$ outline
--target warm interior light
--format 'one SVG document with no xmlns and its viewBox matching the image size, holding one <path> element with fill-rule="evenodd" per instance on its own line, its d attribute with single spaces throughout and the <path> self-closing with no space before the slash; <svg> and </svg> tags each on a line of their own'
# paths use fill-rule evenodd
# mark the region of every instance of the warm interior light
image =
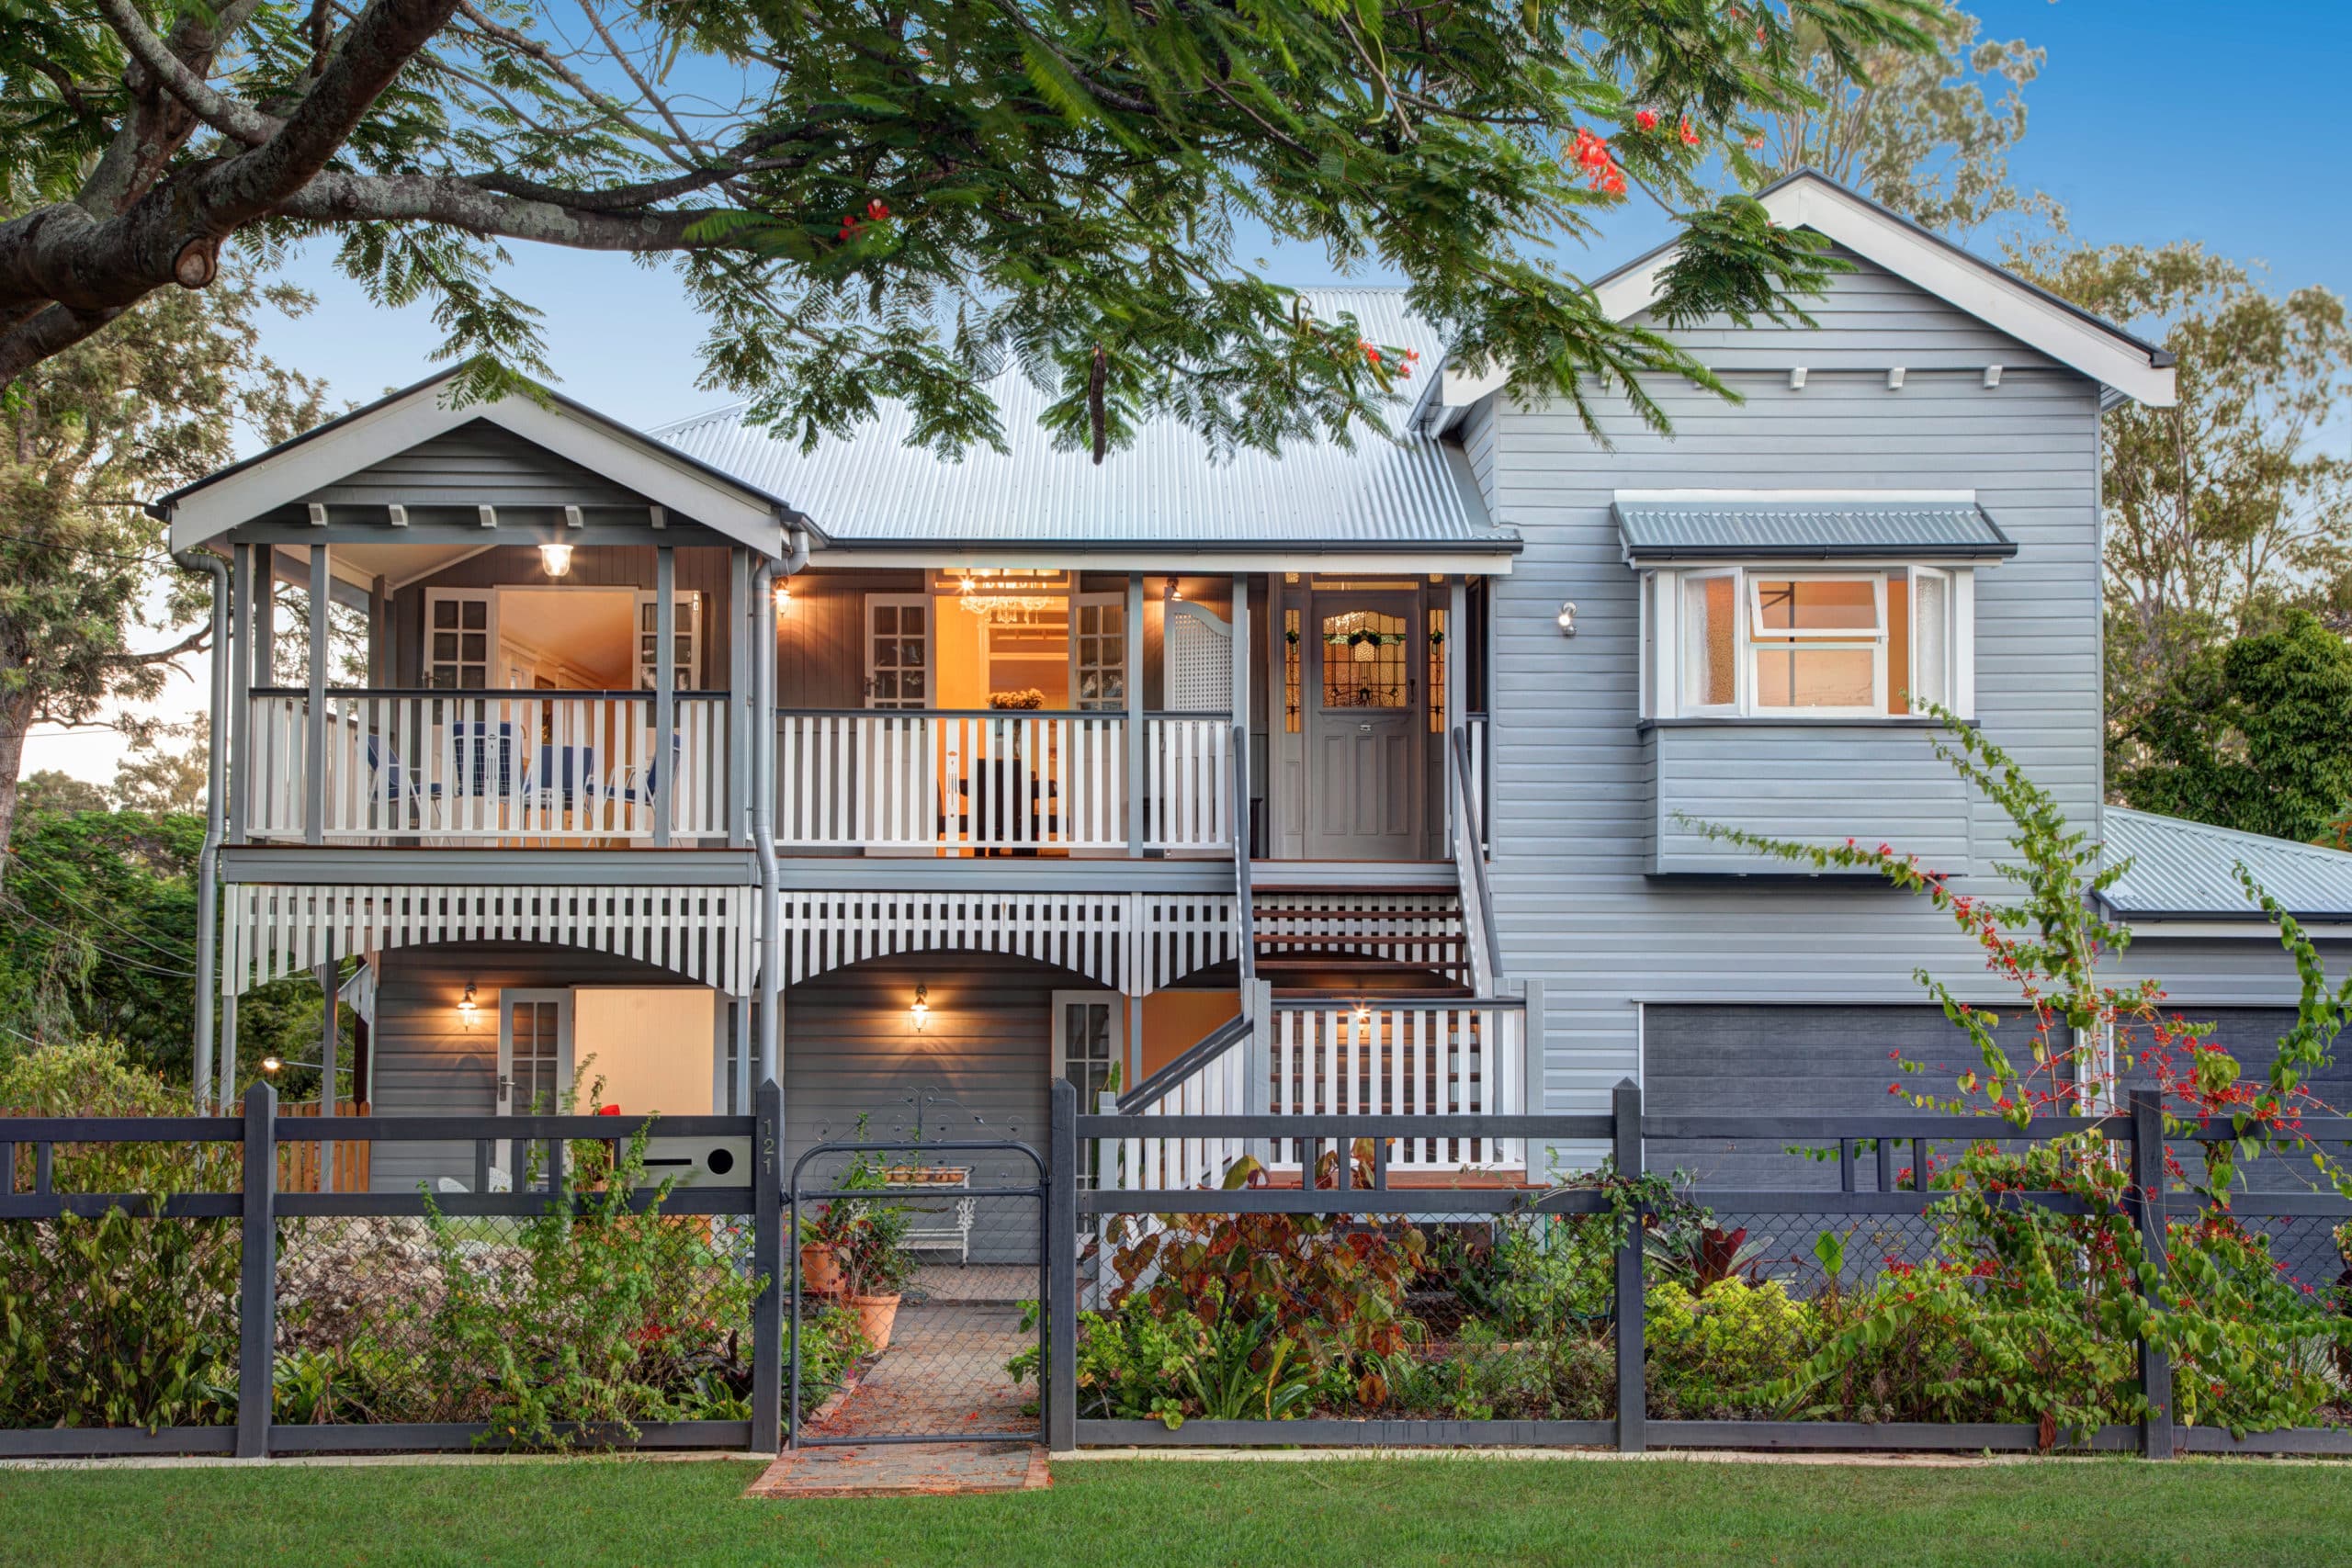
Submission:
<svg viewBox="0 0 2352 1568">
<path fill-rule="evenodd" d="M 574 547 L 570 543 L 541 543 L 537 547 L 546 575 L 558 579 L 568 574 Z"/>
<path fill-rule="evenodd" d="M 922 1032 L 927 1026 L 930 1009 L 927 998 L 927 985 L 919 984 L 910 1009 L 911 1025 L 916 1032 Z"/>
<path fill-rule="evenodd" d="M 284 1064 L 281 1059 L 274 1055 L 263 1057 L 260 1064 L 261 1071 L 266 1075 L 274 1075 L 282 1069 Z"/>
<path fill-rule="evenodd" d="M 1356 1016 L 1359 1022 L 1369 1022 L 1371 1016 L 1371 1010 L 1368 1000 L 1359 999 L 1356 1010 Z"/>
<path fill-rule="evenodd" d="M 462 1026 L 469 1029 L 472 1028 L 476 1021 L 479 1011 L 474 983 L 469 982 L 458 1005 L 458 1011 Z"/>
</svg>

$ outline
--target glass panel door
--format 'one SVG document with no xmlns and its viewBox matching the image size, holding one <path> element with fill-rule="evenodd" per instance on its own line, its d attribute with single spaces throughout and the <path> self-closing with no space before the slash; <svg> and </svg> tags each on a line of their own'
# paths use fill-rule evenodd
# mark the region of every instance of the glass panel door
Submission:
<svg viewBox="0 0 2352 1568">
<path fill-rule="evenodd" d="M 871 595 L 867 596 L 866 706 L 878 709 L 920 709 L 929 705 L 931 601 L 923 595 Z"/>
</svg>

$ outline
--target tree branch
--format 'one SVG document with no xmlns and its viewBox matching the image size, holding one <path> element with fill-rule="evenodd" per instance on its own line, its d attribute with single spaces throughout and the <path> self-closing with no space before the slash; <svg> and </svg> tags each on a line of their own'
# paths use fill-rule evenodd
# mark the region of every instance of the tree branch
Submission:
<svg viewBox="0 0 2352 1568">
<path fill-rule="evenodd" d="M 687 231 L 711 215 L 704 210 L 609 213 L 548 200 L 507 197 L 458 176 L 414 175 L 372 176 L 333 171 L 320 175 L 277 207 L 275 215 L 320 222 L 376 221 L 429 221 L 485 237 L 520 239 L 594 251 L 645 253 L 727 247 L 732 241 L 691 239 Z"/>
<path fill-rule="evenodd" d="M 171 95 L 205 123 L 233 141 L 251 146 L 263 145 L 283 127 L 283 122 L 216 92 L 149 29 L 130 0 L 96 0 L 97 8 L 133 56 Z"/>
</svg>

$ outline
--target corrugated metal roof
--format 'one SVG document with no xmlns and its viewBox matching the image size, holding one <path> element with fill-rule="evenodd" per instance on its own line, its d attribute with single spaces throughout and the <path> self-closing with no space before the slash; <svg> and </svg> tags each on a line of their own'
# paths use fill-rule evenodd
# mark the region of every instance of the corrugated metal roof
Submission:
<svg viewBox="0 0 2352 1568">
<path fill-rule="evenodd" d="M 1627 558 L 1654 560 L 1742 556 L 1783 558 L 1871 558 L 1894 557 L 2007 557 L 2017 547 L 1973 500 L 1654 500 L 1620 497 L 1612 507 Z"/>
<path fill-rule="evenodd" d="M 2234 867 L 2241 863 L 2260 885 L 2299 919 L 2352 919 L 2352 854 L 2142 811 L 2109 806 L 2102 810 L 2103 846 L 2110 863 L 2129 857 L 2130 868 L 2104 895 L 2105 903 L 2119 915 L 2145 918 L 2260 919 L 2260 912 L 2237 882 Z"/>
<path fill-rule="evenodd" d="M 1364 428 L 1351 452 L 1329 442 L 1289 443 L 1280 457 L 1252 451 L 1215 461 L 1200 438 L 1171 417 L 1149 423 L 1126 450 L 1110 452 L 1099 468 L 1082 452 L 1057 450 L 1037 419 L 1052 399 L 1012 369 L 990 383 L 1010 452 L 974 448 L 954 462 L 907 444 L 910 416 L 896 404 L 846 437 L 823 436 L 812 452 L 744 423 L 741 404 L 650 432 L 684 454 L 787 499 L 829 540 L 855 545 L 954 543 L 1301 545 L 1507 550 L 1517 547 L 1515 532 L 1492 526 L 1460 456 L 1419 434 L 1394 441 Z M 1432 375 L 1444 347 L 1435 332 L 1407 311 L 1400 289 L 1314 289 L 1308 298 L 1319 317 L 1351 311 L 1369 338 L 1417 351 Z M 1400 403 L 1390 423 L 1401 431 L 1407 410 Z"/>
</svg>

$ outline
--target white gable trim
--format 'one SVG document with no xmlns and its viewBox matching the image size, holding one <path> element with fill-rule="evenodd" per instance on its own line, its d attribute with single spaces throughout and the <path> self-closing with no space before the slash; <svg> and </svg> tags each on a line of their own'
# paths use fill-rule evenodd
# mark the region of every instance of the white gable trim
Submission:
<svg viewBox="0 0 2352 1568">
<path fill-rule="evenodd" d="M 1772 220 L 1784 228 L 1807 227 L 1902 278 L 2098 382 L 2148 406 L 2169 407 L 2176 401 L 2175 369 L 2152 364 L 2147 351 L 2111 329 L 2086 318 L 1819 175 L 1807 173 L 1792 177 L 1759 197 Z M 1670 245 L 1600 282 L 1594 290 L 1608 316 L 1621 321 L 1653 307 L 1660 295 L 1662 276 L 1677 252 Z"/>
<path fill-rule="evenodd" d="M 195 547 L 246 522 L 474 420 L 486 420 L 665 506 L 691 515 L 729 537 L 775 558 L 783 555 L 783 528 L 776 503 L 704 471 L 646 437 L 624 434 L 564 405 L 517 395 L 454 409 L 444 400 L 445 378 L 437 378 L 199 485 L 171 502 L 171 548 Z"/>
</svg>

